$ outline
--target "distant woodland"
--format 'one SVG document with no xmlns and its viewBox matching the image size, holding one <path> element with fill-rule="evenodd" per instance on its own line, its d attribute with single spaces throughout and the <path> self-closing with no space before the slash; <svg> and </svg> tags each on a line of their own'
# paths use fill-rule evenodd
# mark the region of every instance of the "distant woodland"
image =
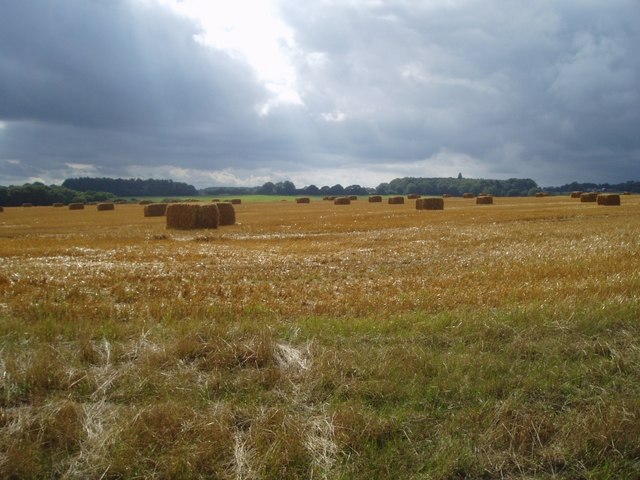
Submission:
<svg viewBox="0 0 640 480">
<path fill-rule="evenodd" d="M 0 206 L 19 206 L 26 202 L 35 205 L 50 205 L 54 203 L 89 202 L 151 196 L 172 197 L 195 197 L 199 195 L 306 195 L 313 196 L 366 195 L 370 194 L 389 195 L 399 195 L 414 194 L 439 196 L 445 194 L 459 196 L 467 192 L 476 194 L 485 193 L 497 196 L 528 196 L 544 190 L 552 194 L 563 194 L 573 191 L 590 191 L 629 192 L 640 193 L 640 181 L 632 181 L 616 184 L 579 183 L 575 182 L 556 187 L 540 187 L 531 179 L 510 179 L 504 180 L 464 178 L 460 175 L 456 178 L 431 178 L 411 177 L 397 178 L 387 183 L 382 183 L 374 188 L 357 185 L 343 186 L 339 184 L 320 187 L 313 185 L 297 188 L 291 181 L 269 182 L 257 187 L 212 187 L 198 190 L 192 185 L 171 180 L 92 178 L 74 178 L 65 180 L 61 186 L 53 185 L 48 186 L 38 182 L 19 186 L 0 187 Z"/>
<path fill-rule="evenodd" d="M 141 179 L 101 178 L 82 177 L 76 178 L 66 179 L 61 186 L 74 190 L 86 192 L 89 191 L 97 191 L 108 192 L 121 197 L 144 196 L 194 196 L 199 194 L 194 186 L 180 182 L 174 182 L 173 180 Z"/>
</svg>

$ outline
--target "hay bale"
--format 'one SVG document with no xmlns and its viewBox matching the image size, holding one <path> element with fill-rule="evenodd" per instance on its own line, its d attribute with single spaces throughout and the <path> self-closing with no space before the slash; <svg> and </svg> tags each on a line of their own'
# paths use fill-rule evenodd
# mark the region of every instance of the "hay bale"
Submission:
<svg viewBox="0 0 640 480">
<path fill-rule="evenodd" d="M 60 202 L 56 202 L 52 204 L 52 206 L 57 208 L 59 207 L 63 207 L 64 205 L 65 204 Z"/>
<path fill-rule="evenodd" d="M 81 210 L 85 208 L 85 205 L 82 203 L 70 203 L 68 206 L 69 210 Z"/>
<path fill-rule="evenodd" d="M 107 211 L 114 210 L 115 208 L 115 204 L 113 203 L 99 203 L 97 206 L 97 210 L 100 211 Z"/>
<path fill-rule="evenodd" d="M 0 212 L 3 212 L 4 210 L 2 206 L 0 206 Z"/>
<path fill-rule="evenodd" d="M 597 201 L 598 193 L 596 192 L 585 192 L 580 195 L 580 201 L 583 202 L 595 202 Z"/>
<path fill-rule="evenodd" d="M 150 217 L 165 216 L 167 207 L 167 203 L 158 203 L 154 204 L 152 203 L 144 206 L 144 217 Z"/>
<path fill-rule="evenodd" d="M 357 201 L 358 199 L 359 198 L 355 195 L 351 195 L 350 197 L 349 195 L 349 199 L 352 201 Z"/>
<path fill-rule="evenodd" d="M 535 197 L 541 198 L 542 197 L 546 197 L 550 195 L 546 192 L 536 192 L 535 195 Z"/>
<path fill-rule="evenodd" d="M 217 204 L 219 217 L 219 225 L 221 226 L 230 225 L 234 225 L 236 221 L 235 214 L 235 210 L 232 204 L 227 202 L 222 203 L 218 202 Z"/>
<path fill-rule="evenodd" d="M 33 204 L 31 203 L 24 203 L 23 202 L 22 207 L 28 208 L 33 207 Z"/>
<path fill-rule="evenodd" d="M 310 198 L 308 197 L 301 197 L 295 199 L 295 202 L 301 204 L 309 204 L 310 202 Z"/>
<path fill-rule="evenodd" d="M 388 200 L 388 204 L 404 204 L 404 197 L 400 196 L 396 196 L 394 197 L 389 197 Z"/>
<path fill-rule="evenodd" d="M 234 205 L 238 205 L 241 204 L 241 199 L 231 199 L 230 203 Z"/>
<path fill-rule="evenodd" d="M 466 199 L 470 199 L 475 198 L 475 194 L 468 192 L 464 193 L 463 194 L 463 198 Z"/>
<path fill-rule="evenodd" d="M 437 197 L 431 197 L 429 198 L 420 198 L 416 199 L 416 210 L 444 210 L 444 199 Z"/>
<path fill-rule="evenodd" d="M 597 204 L 600 205 L 617 206 L 621 205 L 620 194 L 599 194 L 597 197 Z"/>
<path fill-rule="evenodd" d="M 217 205 L 213 204 L 201 205 L 190 203 L 178 203 L 168 205 L 166 209 L 166 225 L 168 229 L 180 229 L 184 230 L 206 228 L 217 228 L 219 223 L 219 213 Z"/>
<path fill-rule="evenodd" d="M 415 194 L 409 194 L 408 193 L 407 198 L 411 200 L 415 200 L 421 198 L 421 195 L 417 194 L 413 193 Z"/>
<path fill-rule="evenodd" d="M 442 194 L 442 198 L 451 198 L 452 196 L 451 194 L 445 193 L 446 194 Z"/>
<path fill-rule="evenodd" d="M 624 191 L 622 195 L 632 195 L 632 192 L 628 191 Z"/>
<path fill-rule="evenodd" d="M 377 195 L 373 195 L 368 197 L 368 202 L 371 203 L 378 203 L 382 202 L 382 196 Z"/>
<path fill-rule="evenodd" d="M 352 202 L 351 201 L 349 197 L 338 197 L 334 199 L 334 205 L 348 205 Z"/>
<path fill-rule="evenodd" d="M 218 228 L 219 222 L 219 210 L 216 204 L 208 204 L 204 205 L 199 205 L 197 213 L 197 228 L 203 228 L 212 229 Z"/>
<path fill-rule="evenodd" d="M 493 196 L 489 195 L 484 195 L 476 197 L 476 204 L 481 205 L 493 204 Z"/>
<path fill-rule="evenodd" d="M 585 192 L 581 191 L 574 191 L 570 193 L 570 198 L 581 198 L 581 195 Z"/>
</svg>

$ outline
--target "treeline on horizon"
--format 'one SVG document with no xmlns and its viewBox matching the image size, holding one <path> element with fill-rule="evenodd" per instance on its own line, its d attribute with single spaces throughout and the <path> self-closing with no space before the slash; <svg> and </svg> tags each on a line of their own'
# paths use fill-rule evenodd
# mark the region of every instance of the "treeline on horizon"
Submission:
<svg viewBox="0 0 640 480">
<path fill-rule="evenodd" d="M 19 186 L 0 186 L 0 206 L 19 206 L 25 203 L 43 206 L 60 203 L 113 201 L 122 198 L 155 196 L 170 197 L 209 195 L 295 195 L 318 196 L 361 195 L 375 194 L 384 195 L 404 195 L 413 193 L 423 195 L 439 195 L 447 194 L 459 196 L 467 192 L 476 194 L 485 193 L 497 196 L 529 196 L 542 191 L 554 194 L 561 194 L 573 191 L 604 191 L 640 193 L 640 181 L 629 181 L 617 184 L 601 183 L 603 184 L 573 182 L 562 186 L 541 188 L 531 179 L 512 179 L 502 180 L 465 178 L 459 176 L 455 178 L 432 178 L 410 177 L 398 178 L 371 188 L 355 185 L 343 186 L 339 184 L 320 187 L 313 185 L 297 188 L 292 181 L 269 182 L 257 187 L 211 187 L 200 190 L 189 184 L 168 180 L 140 179 L 82 178 L 66 179 L 61 186 L 55 185 L 47 186 L 40 182 L 30 183 Z"/>
</svg>

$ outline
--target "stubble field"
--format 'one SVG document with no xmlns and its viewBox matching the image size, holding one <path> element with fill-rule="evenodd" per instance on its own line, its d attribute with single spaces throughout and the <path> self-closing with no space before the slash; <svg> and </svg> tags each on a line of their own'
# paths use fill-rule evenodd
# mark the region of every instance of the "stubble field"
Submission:
<svg viewBox="0 0 640 480">
<path fill-rule="evenodd" d="M 623 196 L 622 206 L 597 206 L 566 197 L 496 198 L 494 205 L 476 205 L 473 199 L 446 198 L 444 211 L 417 211 L 410 200 L 405 205 L 369 204 L 364 198 L 343 206 L 317 200 L 305 205 L 287 201 L 235 205 L 238 224 L 213 230 L 167 231 L 164 218 L 144 218 L 140 205 L 117 205 L 113 212 L 48 207 L 6 208 L 0 214 L 0 478 L 174 478 L 271 479 L 638 478 L 640 469 L 640 196 Z"/>
</svg>

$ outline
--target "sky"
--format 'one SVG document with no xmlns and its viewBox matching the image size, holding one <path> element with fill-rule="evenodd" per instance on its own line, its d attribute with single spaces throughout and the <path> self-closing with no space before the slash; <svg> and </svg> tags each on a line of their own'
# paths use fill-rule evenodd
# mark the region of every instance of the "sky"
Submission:
<svg viewBox="0 0 640 480">
<path fill-rule="evenodd" d="M 290 179 L 296 186 L 348 184 L 374 187 L 398 177 L 413 177 L 531 178 L 541 186 L 556 186 L 571 182 L 616 183 L 640 179 L 640 4 L 639 0 L 233 0 L 0 0 L 0 186 L 38 181 L 55 185 L 70 177 L 168 178 L 202 188 L 212 186 L 256 186 Z"/>
</svg>

